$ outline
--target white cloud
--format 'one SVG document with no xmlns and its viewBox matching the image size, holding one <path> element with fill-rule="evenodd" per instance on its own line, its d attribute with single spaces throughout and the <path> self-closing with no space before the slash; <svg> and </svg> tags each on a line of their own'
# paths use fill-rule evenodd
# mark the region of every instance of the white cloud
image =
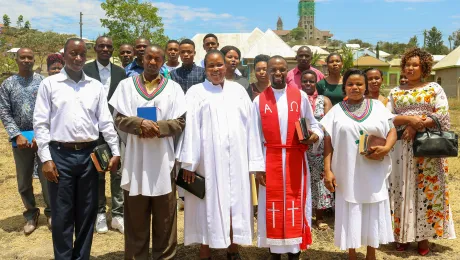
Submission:
<svg viewBox="0 0 460 260">
<path fill-rule="evenodd" d="M 405 8 L 404 9 L 404 10 L 409 11 L 413 11 L 416 9 L 413 7 L 407 7 Z"/>
<path fill-rule="evenodd" d="M 235 16 L 228 13 L 221 13 L 213 12 L 211 9 L 203 7 L 193 7 L 182 5 L 176 5 L 171 3 L 163 2 L 154 2 L 153 5 L 159 8 L 159 15 L 163 18 L 163 22 L 166 29 L 180 29 L 180 25 L 184 22 L 211 22 L 214 24 L 218 23 L 225 27 L 230 27 L 245 28 L 246 24 L 247 18 L 239 16 Z"/>
<path fill-rule="evenodd" d="M 55 0 L 51 1 L 47 0 L 15 0 L 12 4 L 12 0 L 0 0 L 0 6 L 9 6 L 4 11 L 10 18 L 12 25 L 16 26 L 16 20 L 19 15 L 24 15 L 24 21 L 30 20 L 32 27 L 42 30 L 49 30 L 62 33 L 66 33 L 79 34 L 79 13 L 83 12 L 83 36 L 101 34 L 105 31 L 102 27 L 99 19 L 105 17 L 105 12 L 100 6 L 101 2 L 97 0 Z"/>
<path fill-rule="evenodd" d="M 431 2 L 438 2 L 443 0 L 385 0 L 385 2 L 399 2 L 414 3 Z"/>
</svg>

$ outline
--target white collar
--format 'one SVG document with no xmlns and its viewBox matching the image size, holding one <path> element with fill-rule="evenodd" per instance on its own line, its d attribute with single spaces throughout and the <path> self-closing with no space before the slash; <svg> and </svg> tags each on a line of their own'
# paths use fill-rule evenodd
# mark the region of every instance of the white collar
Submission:
<svg viewBox="0 0 460 260">
<path fill-rule="evenodd" d="M 105 68 L 108 69 L 109 72 L 111 72 L 111 63 L 109 62 L 110 63 L 106 66 L 104 66 L 96 59 L 97 66 L 99 71 L 101 71 Z"/>
<path fill-rule="evenodd" d="M 65 65 L 63 69 L 62 68 L 59 74 L 55 75 L 57 77 L 57 81 L 62 81 L 69 80 L 73 81 L 68 75 L 65 70 Z M 80 81 L 81 82 L 85 82 L 83 81 L 90 82 L 91 80 L 91 78 L 86 75 L 82 69 L 82 77 Z M 78 83 L 80 82 L 75 82 Z"/>
</svg>

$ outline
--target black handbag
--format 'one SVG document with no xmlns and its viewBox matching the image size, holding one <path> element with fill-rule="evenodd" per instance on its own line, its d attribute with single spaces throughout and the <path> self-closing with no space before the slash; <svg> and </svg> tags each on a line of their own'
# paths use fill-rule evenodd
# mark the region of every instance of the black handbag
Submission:
<svg viewBox="0 0 460 260">
<path fill-rule="evenodd" d="M 413 144 L 413 152 L 415 157 L 441 158 L 444 157 L 458 157 L 458 135 L 452 131 L 442 131 L 440 123 L 438 119 L 433 116 L 428 116 L 433 119 L 437 127 L 437 131 L 431 131 L 427 128 L 425 132 L 417 132 Z"/>
<path fill-rule="evenodd" d="M 195 174 L 195 178 L 194 182 L 189 184 L 190 183 L 185 182 L 183 178 L 183 169 L 180 169 L 178 175 L 176 179 L 176 185 L 186 190 L 202 200 L 205 196 L 205 178 L 200 175 L 196 173 Z"/>
</svg>

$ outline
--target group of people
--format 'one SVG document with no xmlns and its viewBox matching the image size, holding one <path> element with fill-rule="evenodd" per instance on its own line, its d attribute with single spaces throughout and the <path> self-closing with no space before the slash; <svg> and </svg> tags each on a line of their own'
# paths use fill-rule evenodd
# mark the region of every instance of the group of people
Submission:
<svg viewBox="0 0 460 260">
<path fill-rule="evenodd" d="M 429 254 L 428 239 L 456 238 L 449 204 L 448 169 L 446 158 L 415 158 L 411 146 L 416 132 L 435 127 L 434 117 L 439 119 L 444 131 L 450 128 L 448 100 L 440 85 L 422 80 L 430 74 L 433 59 L 430 54 L 417 48 L 408 50 L 402 59 L 401 85 L 391 90 L 388 98 L 380 95 L 384 74 L 374 67 L 366 70 L 350 69 L 344 72 L 341 54 L 333 53 L 326 58 L 328 72 L 326 77 L 311 65 L 312 53 L 306 45 L 298 49 L 295 68 L 289 71 L 287 61 L 281 56 L 257 55 L 253 64 L 256 81 L 250 84 L 239 70 L 241 51 L 233 45 L 220 48 L 217 36 L 210 33 L 203 38 L 203 47 L 207 53 L 203 61 L 195 62 L 195 43 L 189 39 L 169 41 L 164 49 L 144 38 L 137 39 L 133 45 L 120 45 L 119 53 L 123 68 L 110 62 L 114 49 L 111 37 L 98 37 L 94 49 L 98 58 L 85 65 L 87 49 L 83 40 L 76 38 L 67 39 L 63 56 L 53 53 L 47 60 L 49 78 L 33 72 L 34 52 L 22 47 L 17 53 L 19 73 L 5 80 L 0 88 L 0 116 L 10 139 L 18 145 L 13 149 L 19 191 L 26 210 L 24 232 L 28 236 L 36 229 L 40 212 L 35 203 L 32 184 L 34 157 L 39 156 L 39 176 L 46 205 L 45 212 L 52 235 L 55 259 L 89 259 L 94 231 L 107 233 L 105 174 L 97 172 L 90 156 L 96 146 L 107 143 L 112 153 L 109 166 L 112 200 L 112 228 L 120 231 L 125 237 L 124 259 L 148 259 L 152 232 L 152 259 L 174 259 L 177 246 L 177 199 L 175 182 L 180 168 L 185 182 L 191 184 L 198 178 L 204 178 L 206 196 L 202 199 L 182 189 L 178 195 L 184 203 L 184 245 L 200 244 L 199 259 L 211 259 L 211 248 L 226 248 L 228 260 L 241 259 L 237 245 L 253 245 L 253 178 L 257 187 L 257 246 L 270 250 L 270 259 L 280 259 L 284 253 L 291 259 L 300 259 L 300 253 L 312 244 L 312 227 L 322 230 L 329 228 L 323 216 L 326 209 L 335 209 L 334 244 L 349 253 L 349 259 L 357 259 L 355 249 L 367 245 L 367 259 L 375 259 L 375 250 L 381 244 L 396 242 L 397 251 L 408 250 L 410 242 L 418 242 L 419 255 Z M 359 140 L 363 132 L 385 139 L 384 145 L 370 147 L 367 156 L 359 153 Z M 138 117 L 138 108 L 155 107 L 157 121 Z M 308 125 L 308 135 L 301 139 L 295 124 L 302 118 Z M 26 139 L 25 132 L 34 130 L 32 140 Z"/>
</svg>

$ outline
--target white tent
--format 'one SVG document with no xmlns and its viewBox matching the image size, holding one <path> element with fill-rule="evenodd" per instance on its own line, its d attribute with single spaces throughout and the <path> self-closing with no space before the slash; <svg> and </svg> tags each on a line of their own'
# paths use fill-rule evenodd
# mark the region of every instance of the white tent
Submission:
<svg viewBox="0 0 460 260">
<path fill-rule="evenodd" d="M 437 70 L 445 68 L 460 67 L 460 47 L 458 47 L 450 53 L 441 60 L 435 65 L 433 66 L 433 70 Z"/>
<path fill-rule="evenodd" d="M 241 58 L 245 56 L 245 53 L 247 53 L 252 45 L 265 35 L 259 28 L 255 28 L 251 33 L 215 33 L 218 39 L 219 43 L 219 49 L 227 45 L 231 45 L 236 47 L 240 50 L 242 54 Z M 203 46 L 203 39 L 206 34 L 197 34 L 191 39 L 195 42 L 196 48 L 195 63 L 198 63 L 205 58 L 206 53 L 202 46 Z"/>
<path fill-rule="evenodd" d="M 346 47 L 351 49 L 353 50 L 357 50 L 361 48 L 362 47 L 358 44 L 346 44 Z"/>
<path fill-rule="evenodd" d="M 245 58 L 255 58 L 258 54 L 263 54 L 271 56 L 276 55 L 280 55 L 286 58 L 295 58 L 296 52 L 278 36 L 272 30 L 268 29 L 265 33 L 263 37 L 258 40 L 251 48 L 249 52 L 242 57 Z"/>
<path fill-rule="evenodd" d="M 306 46 L 310 48 L 313 54 L 316 53 L 318 53 L 320 55 L 327 55 L 331 54 L 327 51 L 318 46 L 308 45 L 296 45 L 292 47 L 292 51 L 293 49 L 296 53 L 300 47 L 305 46 Z"/>
</svg>

